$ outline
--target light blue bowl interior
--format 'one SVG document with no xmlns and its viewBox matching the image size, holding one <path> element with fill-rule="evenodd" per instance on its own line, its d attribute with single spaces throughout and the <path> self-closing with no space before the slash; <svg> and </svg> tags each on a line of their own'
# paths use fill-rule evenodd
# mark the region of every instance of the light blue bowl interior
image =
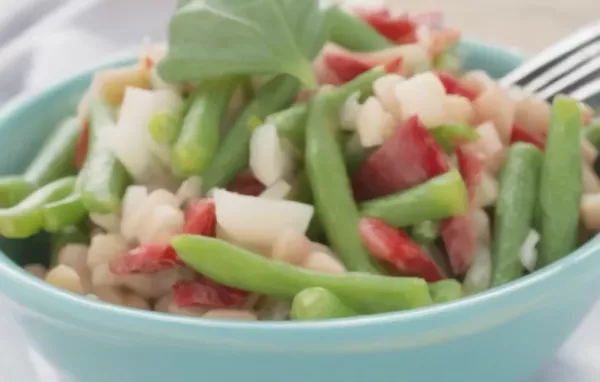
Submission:
<svg viewBox="0 0 600 382">
<path fill-rule="evenodd" d="M 250 369 L 259 380 L 274 382 L 282 375 L 288 375 L 287 382 L 306 381 L 348 382 L 400 378 L 412 381 L 437 381 L 480 380 L 512 382 L 515 376 L 528 372 L 559 346 L 595 299 L 600 262 L 593 259 L 598 247 L 598 239 L 593 240 L 568 257 L 540 271 L 509 284 L 453 303 L 409 311 L 351 319 L 309 323 L 250 323 L 204 320 L 134 310 L 100 303 L 63 292 L 28 275 L 17 266 L 47 256 L 48 241 L 45 234 L 29 240 L 0 240 L 0 247 L 7 256 L 0 254 L 0 292 L 12 300 L 13 310 L 37 348 L 77 382 L 135 381 L 154 382 L 167 380 L 192 381 L 198 364 L 210 375 L 222 375 L 222 382 L 232 382 L 244 377 Z M 36 95 L 12 102 L 0 111 L 0 174 L 17 174 L 23 170 L 41 145 L 45 137 L 61 119 L 74 113 L 80 96 L 89 84 L 92 72 L 88 71 Z M 522 60 L 521 56 L 493 46 L 467 40 L 460 48 L 466 69 L 484 69 L 496 77 L 506 74 Z M 504 341 L 520 341 L 515 354 Z M 133 376 L 119 370 L 130 367 L 138 374 Z M 120 65 L 132 59 L 112 61 L 108 66 Z M 423 358 L 432 363 L 431 367 L 417 365 Z M 401 368 L 390 368 L 398 358 L 403 362 Z M 495 363 L 505 360 L 513 366 L 505 367 Z M 168 378 L 160 371 L 171 367 Z M 165 354 L 177 354 L 176 358 L 165 359 Z M 488 351 L 497 352 L 497 356 L 485 356 Z M 232 359 L 239 367 L 228 366 Z M 305 368 L 309 361 L 315 368 Z"/>
</svg>

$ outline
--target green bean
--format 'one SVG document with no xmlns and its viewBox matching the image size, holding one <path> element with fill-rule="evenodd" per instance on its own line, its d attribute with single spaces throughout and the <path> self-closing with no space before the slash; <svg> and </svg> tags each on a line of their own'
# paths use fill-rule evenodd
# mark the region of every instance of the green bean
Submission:
<svg viewBox="0 0 600 382">
<path fill-rule="evenodd" d="M 124 167 L 110 150 L 103 142 L 98 142 L 103 130 L 110 128 L 114 123 L 112 108 L 102 100 L 95 100 L 90 105 L 90 138 L 88 154 L 83 168 L 80 173 L 77 186 L 85 206 L 90 212 L 109 213 L 116 211 L 120 206 L 120 201 L 127 185 L 130 183 L 130 179 Z M 136 149 L 132 141 L 132 150 Z"/>
<path fill-rule="evenodd" d="M 259 89 L 254 100 L 246 107 L 229 131 L 213 160 L 203 174 L 203 194 L 215 187 L 222 187 L 226 185 L 239 173 L 248 167 L 249 157 L 249 144 L 251 136 L 251 131 L 248 127 L 248 122 L 255 118 L 263 119 L 274 112 L 286 107 L 294 101 L 299 88 L 299 83 L 296 79 L 286 75 L 280 75 L 272 79 Z"/>
<path fill-rule="evenodd" d="M 333 293 L 321 287 L 312 287 L 303 290 L 295 296 L 293 301 L 290 315 L 292 320 L 322 320 L 358 316 L 359 314 L 345 304 Z"/>
<path fill-rule="evenodd" d="M 466 213 L 468 209 L 468 196 L 465 185 L 459 172 L 455 169 L 408 190 L 395 194 L 371 200 L 360 204 L 361 215 L 382 219 L 391 225 L 398 227 L 405 227 L 420 223 L 427 220 L 435 220 L 447 217 L 460 215 Z"/>
<path fill-rule="evenodd" d="M 452 301 L 461 298 L 463 295 L 462 287 L 460 283 L 453 279 L 445 279 L 447 280 L 442 280 L 435 283 L 429 284 L 429 291 L 431 295 L 432 299 L 434 303 L 443 303 Z"/>
<path fill-rule="evenodd" d="M 81 195 L 78 193 L 73 193 L 65 198 L 45 205 L 43 208 L 44 224 L 44 230 L 51 232 L 56 232 L 70 226 L 76 225 L 84 220 L 87 215 L 87 210 L 84 205 Z"/>
<path fill-rule="evenodd" d="M 492 277 L 492 285 L 497 286 L 507 283 L 522 276 L 523 270 L 519 255 L 521 247 L 525 241 L 533 224 L 535 204 L 537 200 L 540 172 L 543 156 L 540 150 L 533 145 L 526 143 L 515 143 L 509 150 L 500 177 L 500 184 L 499 197 L 495 211 L 494 238 L 492 249 L 493 268 Z"/>
<path fill-rule="evenodd" d="M 149 131 L 152 138 L 156 143 L 163 145 L 170 145 L 174 144 L 178 137 L 181 129 L 181 116 L 179 112 L 171 111 L 164 111 L 166 112 L 161 112 L 154 115 L 149 124 Z"/>
<path fill-rule="evenodd" d="M 269 116 L 265 122 L 276 125 L 279 137 L 286 139 L 293 147 L 303 152 L 305 139 L 305 124 L 308 108 L 308 104 L 299 104 L 292 107 Z M 386 74 L 382 67 L 376 67 L 344 85 L 330 91 L 321 95 L 325 103 L 329 103 L 331 107 L 337 109 L 347 100 L 349 96 L 356 92 L 363 94 L 367 94 L 372 92 L 372 85 L 374 81 Z"/>
<path fill-rule="evenodd" d="M 301 170 L 292 183 L 290 192 L 287 197 L 288 200 L 306 204 L 313 204 L 313 197 L 306 171 Z M 316 213 L 314 214 L 307 230 L 306 235 L 308 238 L 314 241 L 319 241 L 324 236 L 323 228 Z"/>
<path fill-rule="evenodd" d="M 321 273 L 309 270 L 286 263 L 273 260 L 232 245 L 220 240 L 201 236 L 183 235 L 173 239 L 172 244 L 180 258 L 193 269 L 222 284 L 256 293 L 266 294 L 275 297 L 290 299 L 303 290 L 312 287 L 323 287 L 335 294 L 351 308 L 363 314 L 387 312 L 414 308 L 431 304 L 431 299 L 426 282 L 419 278 L 392 277 L 360 273 L 334 274 Z"/>
<path fill-rule="evenodd" d="M 554 101 L 551 110 L 549 129 L 541 173 L 539 195 L 539 210 L 541 218 L 541 237 L 539 245 L 539 254 L 538 265 L 543 266 L 551 263 L 565 256 L 575 249 L 577 244 L 580 204 L 582 192 L 582 155 L 580 145 L 581 119 L 581 111 L 577 101 L 559 95 Z"/>
<path fill-rule="evenodd" d="M 411 236 L 417 244 L 425 245 L 433 243 L 437 239 L 439 235 L 439 225 L 437 221 L 427 220 L 416 224 L 412 227 L 411 232 Z"/>
<path fill-rule="evenodd" d="M 77 118 L 70 118 L 60 124 L 56 130 L 52 133 L 26 170 L 24 175 L 0 177 L 0 208 L 8 208 L 14 206 L 34 191 L 35 189 L 55 180 L 74 173 L 74 155 L 76 142 L 81 130 L 81 126 Z"/>
<path fill-rule="evenodd" d="M 479 134 L 470 126 L 462 124 L 453 124 L 449 125 L 444 125 L 436 127 L 430 130 L 435 139 L 446 152 L 451 152 L 460 144 L 467 142 L 475 141 L 480 138 Z"/>
<path fill-rule="evenodd" d="M 50 267 L 55 267 L 58 263 L 58 256 L 60 251 L 65 245 L 73 243 L 84 244 L 89 244 L 90 240 L 89 234 L 87 227 L 78 225 L 79 226 L 70 226 L 52 234 L 51 237 L 51 244 Z"/>
<path fill-rule="evenodd" d="M 43 206 L 50 202 L 60 199 L 70 194 L 73 190 L 75 186 L 75 177 L 67 177 L 50 183 L 42 187 L 35 191 L 18 204 L 10 208 L 0 210 L 0 235 L 10 238 L 25 238 L 37 233 L 43 228 L 44 221 L 44 217 L 42 212 Z"/>
<path fill-rule="evenodd" d="M 381 273 L 362 242 L 361 237 L 357 235 L 359 216 L 353 197 L 348 177 L 346 173 L 341 151 L 334 134 L 335 119 L 329 105 L 322 100 L 320 96 L 315 96 L 311 102 L 308 116 L 306 132 L 307 136 L 306 143 L 305 166 L 312 190 L 317 215 L 334 250 L 349 270 L 372 273 Z"/>
<path fill-rule="evenodd" d="M 24 175 L 25 179 L 38 186 L 42 186 L 58 179 L 74 173 L 75 169 L 74 166 L 75 148 L 77 140 L 82 129 L 81 124 L 77 118 L 70 118 L 63 122 L 52 134 L 46 142 L 36 157 L 28 167 Z"/>
<path fill-rule="evenodd" d="M 326 15 L 326 22 L 329 33 L 329 41 L 341 46 L 351 51 L 365 52 L 366 51 L 378 51 L 393 47 L 395 45 L 380 34 L 368 24 L 356 17 L 345 12 L 334 6 L 327 10 Z"/>
<path fill-rule="evenodd" d="M 598 149 L 600 149 L 600 119 L 594 119 L 590 124 L 590 125 L 585 128 L 583 133 L 584 137 Z"/>
<path fill-rule="evenodd" d="M 36 189 L 36 185 L 31 182 L 26 180 L 24 176 L 6 176 L 0 178 L 0 208 L 8 208 L 17 204 L 30 194 Z"/>
<path fill-rule="evenodd" d="M 232 94 L 238 84 L 232 80 L 231 82 L 213 86 L 205 85 L 197 89 L 193 96 L 190 106 L 184 119 L 179 137 L 173 147 L 171 162 L 174 173 L 184 178 L 201 173 L 210 163 L 216 154 L 219 145 L 221 124 Z"/>
</svg>

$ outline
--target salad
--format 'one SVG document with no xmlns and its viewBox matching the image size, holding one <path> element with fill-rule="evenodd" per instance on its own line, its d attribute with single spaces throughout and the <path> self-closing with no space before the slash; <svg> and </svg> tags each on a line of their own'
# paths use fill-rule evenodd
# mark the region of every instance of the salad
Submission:
<svg viewBox="0 0 600 382">
<path fill-rule="evenodd" d="M 444 25 L 441 14 L 396 15 L 385 9 L 320 8 L 318 0 L 181 0 L 171 20 L 168 45 L 146 45 L 136 63 L 127 67 L 97 71 L 74 116 L 60 123 L 23 174 L 0 178 L 0 235 L 9 238 L 26 238 L 44 231 L 52 235 L 53 243 L 48 265 L 30 264 L 24 268 L 53 285 L 84 296 L 129 307 L 197 317 L 242 320 L 321 320 L 406 310 L 447 302 L 510 282 L 562 258 L 600 230 L 600 181 L 595 168 L 600 132 L 589 107 L 561 95 L 550 104 L 518 89 L 505 89 L 483 71 L 461 72 L 457 50 L 461 33 Z"/>
</svg>

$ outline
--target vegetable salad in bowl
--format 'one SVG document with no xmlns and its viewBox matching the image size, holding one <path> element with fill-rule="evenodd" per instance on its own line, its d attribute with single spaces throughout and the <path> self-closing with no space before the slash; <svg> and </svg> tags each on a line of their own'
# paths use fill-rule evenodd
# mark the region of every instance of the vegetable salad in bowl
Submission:
<svg viewBox="0 0 600 382">
<path fill-rule="evenodd" d="M 32 263 L 26 269 L 56 286 L 87 297 L 134 308 L 199 317 L 244 320 L 312 320 L 340 318 L 412 309 L 447 302 L 510 282 L 568 255 L 600 229 L 600 181 L 594 169 L 600 125 L 593 125 L 591 108 L 560 95 L 550 104 L 518 89 L 505 89 L 483 71 L 461 72 L 457 49 L 461 34 L 445 26 L 440 14 L 395 15 L 385 9 L 321 9 L 317 1 L 181 1 L 172 19 L 168 46 L 147 45 L 135 65 L 97 72 L 75 115 L 60 124 L 24 173 L 0 179 L 0 234 L 8 238 L 25 238 L 47 230 L 54 240 L 48 268 Z"/>
</svg>

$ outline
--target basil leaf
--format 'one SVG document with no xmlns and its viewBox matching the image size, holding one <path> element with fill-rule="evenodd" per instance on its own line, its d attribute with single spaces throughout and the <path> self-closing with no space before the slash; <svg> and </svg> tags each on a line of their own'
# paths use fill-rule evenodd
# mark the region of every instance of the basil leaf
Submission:
<svg viewBox="0 0 600 382">
<path fill-rule="evenodd" d="M 169 50 L 167 55 L 160 63 L 158 68 L 160 77 L 169 83 L 197 82 L 229 75 L 244 75 L 285 73 L 294 76 L 310 87 L 315 87 L 317 83 L 311 64 L 312 59 L 320 50 L 325 42 L 326 36 L 323 13 L 319 6 L 319 0 L 179 0 L 179 7 L 170 21 Z"/>
</svg>

